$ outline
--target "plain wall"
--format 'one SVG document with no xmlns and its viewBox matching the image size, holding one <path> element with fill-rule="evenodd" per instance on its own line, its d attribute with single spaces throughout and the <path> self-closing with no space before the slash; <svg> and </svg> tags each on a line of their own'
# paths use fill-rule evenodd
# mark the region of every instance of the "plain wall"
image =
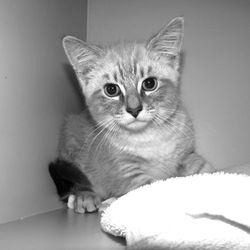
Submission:
<svg viewBox="0 0 250 250">
<path fill-rule="evenodd" d="M 0 31 L 1 35 L 0 42 L 0 133 L 1 137 L 0 144 L 0 197 L 1 201 L 0 218 L 0 223 L 47 211 L 61 206 L 56 196 L 55 187 L 48 174 L 48 162 L 56 157 L 56 151 L 59 128 L 64 114 L 78 111 L 80 107 L 78 96 L 65 68 L 67 61 L 61 45 L 61 39 L 66 34 L 71 34 L 85 39 L 86 27 L 87 1 L 81 0 L 0 0 Z"/>
<path fill-rule="evenodd" d="M 250 0 L 219 0 L 215 1 L 197 0 L 89 0 L 89 8 L 87 41 L 95 43 L 109 43 L 110 41 L 148 38 L 151 34 L 156 32 L 173 17 L 184 16 L 185 20 L 185 36 L 184 40 L 185 64 L 182 83 L 183 97 L 193 118 L 196 129 L 198 150 L 219 169 L 238 164 L 250 162 L 250 66 Z"/>
</svg>

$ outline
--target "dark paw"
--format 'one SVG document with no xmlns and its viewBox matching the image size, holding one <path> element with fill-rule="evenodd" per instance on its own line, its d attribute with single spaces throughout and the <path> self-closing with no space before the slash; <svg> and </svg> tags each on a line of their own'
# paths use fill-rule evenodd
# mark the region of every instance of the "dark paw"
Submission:
<svg viewBox="0 0 250 250">
<path fill-rule="evenodd" d="M 74 209 L 75 212 L 78 213 L 92 212 L 97 211 L 101 204 L 101 200 L 99 196 L 95 193 L 90 191 L 83 191 L 76 194 L 72 194 L 69 196 L 67 205 L 69 209 Z"/>
</svg>

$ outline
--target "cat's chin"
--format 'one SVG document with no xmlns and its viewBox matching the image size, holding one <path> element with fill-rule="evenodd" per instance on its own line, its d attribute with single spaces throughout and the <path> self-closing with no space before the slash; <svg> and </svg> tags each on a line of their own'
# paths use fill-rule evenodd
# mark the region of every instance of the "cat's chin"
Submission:
<svg viewBox="0 0 250 250">
<path fill-rule="evenodd" d="M 136 132 L 144 130 L 148 125 L 149 123 L 149 121 L 146 121 L 138 120 L 137 119 L 133 121 L 126 124 L 123 124 L 122 127 L 128 130 Z"/>
</svg>

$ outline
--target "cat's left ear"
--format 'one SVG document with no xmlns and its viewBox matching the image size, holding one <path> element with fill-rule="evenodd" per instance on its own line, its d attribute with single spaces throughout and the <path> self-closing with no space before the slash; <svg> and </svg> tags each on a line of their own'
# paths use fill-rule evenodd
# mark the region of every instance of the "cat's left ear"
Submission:
<svg viewBox="0 0 250 250">
<path fill-rule="evenodd" d="M 182 43 L 184 35 L 184 18 L 182 17 L 177 17 L 172 20 L 166 25 L 155 35 L 149 39 L 146 45 L 149 52 L 151 52 L 155 53 L 160 56 L 168 58 L 170 62 L 174 67 L 175 68 L 177 68 L 179 63 L 179 58 L 181 50 Z"/>
</svg>

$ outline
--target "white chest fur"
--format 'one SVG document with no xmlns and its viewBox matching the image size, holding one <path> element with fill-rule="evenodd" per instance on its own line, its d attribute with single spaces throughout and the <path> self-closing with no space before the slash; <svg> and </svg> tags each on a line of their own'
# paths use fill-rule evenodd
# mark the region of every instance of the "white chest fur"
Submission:
<svg viewBox="0 0 250 250">
<path fill-rule="evenodd" d="M 136 141 L 131 147 L 133 153 L 144 158 L 143 159 L 160 161 L 165 159 L 169 157 L 174 151 L 176 147 L 176 142 L 175 138 L 171 137 L 172 138 L 168 138 L 161 136 L 156 136 L 151 140 L 137 143 Z"/>
<path fill-rule="evenodd" d="M 121 140 L 115 142 L 115 147 L 122 147 L 124 152 L 126 152 L 135 156 L 141 157 L 147 160 L 154 161 L 159 161 L 163 160 L 167 158 L 175 151 L 177 143 L 177 134 L 170 134 L 166 132 L 163 135 L 162 131 L 156 130 L 148 130 L 143 133 L 131 135 Z"/>
<path fill-rule="evenodd" d="M 179 141 L 179 134 L 167 133 L 166 130 L 164 134 L 159 131 L 148 131 L 140 135 L 131 136 L 126 140 L 118 142 L 123 145 L 123 152 L 128 153 L 131 157 L 135 156 L 143 159 L 142 164 L 138 164 L 141 170 L 156 179 L 167 178 L 174 175 L 176 171 L 176 151 Z"/>
</svg>

